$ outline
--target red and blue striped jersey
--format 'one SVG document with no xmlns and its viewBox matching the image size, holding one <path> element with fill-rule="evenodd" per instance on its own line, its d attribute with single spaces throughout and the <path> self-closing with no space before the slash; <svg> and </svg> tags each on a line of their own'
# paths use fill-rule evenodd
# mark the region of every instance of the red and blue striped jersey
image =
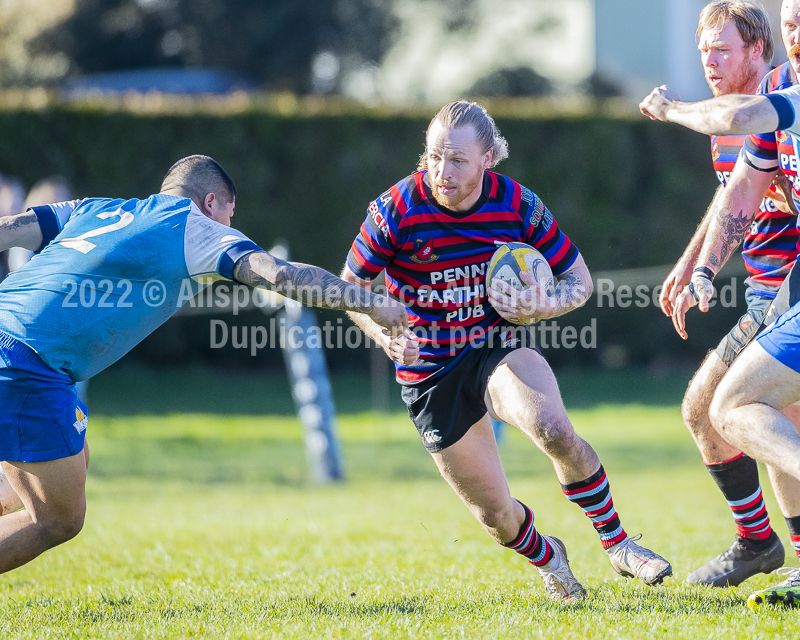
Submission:
<svg viewBox="0 0 800 640">
<path fill-rule="evenodd" d="M 747 281 L 757 294 L 773 298 L 798 256 L 798 239 L 797 216 L 780 211 L 768 196 L 763 201 L 743 241 L 742 256 L 750 276 Z M 799 196 L 797 180 L 797 154 L 794 138 L 786 133 L 778 131 L 772 133 L 717 137 L 732 147 L 734 138 L 742 138 L 744 142 L 741 156 L 747 164 L 758 171 L 771 172 L 779 169 L 791 179 L 794 185 L 795 199 Z M 763 79 L 758 92 L 764 94 L 796 84 L 791 65 L 787 62 L 772 71 Z M 714 161 L 718 176 L 724 185 L 735 162 L 728 165 L 729 153 L 724 157 L 718 142 L 717 151 L 721 165 L 718 169 L 716 154 Z M 724 166 L 729 166 L 726 174 Z"/>
<path fill-rule="evenodd" d="M 535 194 L 511 179 L 493 172 L 484 172 L 482 195 L 469 211 L 457 212 L 441 207 L 434 199 L 426 170 L 408 176 L 370 203 L 366 217 L 348 255 L 347 265 L 360 278 L 371 281 L 385 268 L 388 293 L 409 306 L 409 321 L 419 339 L 420 359 L 410 366 L 395 363 L 400 384 L 413 384 L 448 371 L 467 349 L 485 342 L 493 327 L 498 327 L 504 321 L 489 303 L 485 276 L 490 259 L 499 245 L 509 242 L 525 242 L 544 254 L 555 275 L 562 274 L 572 266 L 578 255 L 578 249 L 559 228 L 550 212 Z"/>
</svg>

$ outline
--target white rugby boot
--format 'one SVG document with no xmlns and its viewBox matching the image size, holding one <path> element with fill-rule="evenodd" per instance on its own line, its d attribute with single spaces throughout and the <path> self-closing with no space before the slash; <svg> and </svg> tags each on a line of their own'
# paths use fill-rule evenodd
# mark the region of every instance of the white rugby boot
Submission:
<svg viewBox="0 0 800 640">
<path fill-rule="evenodd" d="M 659 555 L 648 549 L 640 546 L 635 542 L 642 538 L 640 534 L 632 538 L 628 538 L 606 550 L 613 568 L 619 574 L 626 577 L 636 577 L 648 585 L 660 584 L 664 578 L 672 574 L 672 568 L 669 562 Z"/>
<path fill-rule="evenodd" d="M 566 549 L 562 541 L 552 536 L 543 536 L 551 545 L 553 552 L 553 556 L 547 564 L 536 567 L 544 582 L 546 592 L 551 599 L 558 602 L 570 604 L 578 602 L 586 597 L 586 590 L 577 580 L 570 569 Z"/>
</svg>

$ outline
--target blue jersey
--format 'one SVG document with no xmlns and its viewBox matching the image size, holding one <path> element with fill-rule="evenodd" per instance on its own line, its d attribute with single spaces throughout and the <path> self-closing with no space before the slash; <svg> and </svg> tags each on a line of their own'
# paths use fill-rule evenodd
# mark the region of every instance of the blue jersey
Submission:
<svg viewBox="0 0 800 640">
<path fill-rule="evenodd" d="M 90 199 L 33 207 L 44 236 L 39 253 L 0 284 L 0 329 L 32 348 L 47 365 L 77 381 L 85 380 L 119 359 L 177 311 L 180 306 L 215 279 L 231 278 L 235 261 L 260 248 L 240 232 L 207 218 L 188 198 L 158 194 L 144 200 Z"/>
</svg>

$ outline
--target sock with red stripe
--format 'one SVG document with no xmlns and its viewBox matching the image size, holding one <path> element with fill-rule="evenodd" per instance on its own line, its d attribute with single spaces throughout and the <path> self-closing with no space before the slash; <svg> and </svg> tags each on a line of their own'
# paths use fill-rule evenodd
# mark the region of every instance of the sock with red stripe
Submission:
<svg viewBox="0 0 800 640">
<path fill-rule="evenodd" d="M 796 516 L 794 517 L 785 518 L 786 523 L 789 531 L 791 544 L 796 554 L 800 559 L 800 516 Z"/>
<path fill-rule="evenodd" d="M 758 475 L 757 462 L 743 453 L 723 463 L 706 464 L 707 469 L 723 494 L 733 514 L 738 536 L 758 545 L 772 538 L 772 530 L 763 497 Z"/>
<path fill-rule="evenodd" d="M 585 480 L 561 486 L 566 497 L 572 502 L 577 504 L 591 520 L 601 539 L 602 546 L 606 549 L 626 539 L 627 535 L 621 525 L 620 520 L 614 506 L 607 477 L 601 464 L 597 472 Z"/>
<path fill-rule="evenodd" d="M 544 536 L 540 535 L 533 524 L 534 516 L 531 510 L 524 504 L 518 501 L 525 511 L 525 518 L 523 523 L 516 538 L 510 542 L 506 543 L 500 543 L 505 547 L 510 548 L 528 559 L 530 563 L 536 566 L 542 566 L 551 560 L 553 556 L 553 549 Z"/>
</svg>

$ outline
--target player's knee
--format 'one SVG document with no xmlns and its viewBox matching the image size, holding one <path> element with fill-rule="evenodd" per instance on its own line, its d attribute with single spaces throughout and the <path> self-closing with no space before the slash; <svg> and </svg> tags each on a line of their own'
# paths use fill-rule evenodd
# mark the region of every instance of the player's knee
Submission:
<svg viewBox="0 0 800 640">
<path fill-rule="evenodd" d="M 513 517 L 513 510 L 512 505 L 508 504 L 499 505 L 494 504 L 479 507 L 475 509 L 475 514 L 480 523 L 487 529 L 498 530 L 507 528 L 508 523 Z"/>
<path fill-rule="evenodd" d="M 729 427 L 727 419 L 727 415 L 730 408 L 730 403 L 724 394 L 716 393 L 709 406 L 709 419 L 712 426 L 718 433 L 724 437 L 729 431 Z"/>
<path fill-rule="evenodd" d="M 535 434 L 538 442 L 545 452 L 554 455 L 565 454 L 571 450 L 577 440 L 577 436 L 567 416 L 562 412 L 553 412 L 540 415 L 535 425 Z"/>
<path fill-rule="evenodd" d="M 706 430 L 709 420 L 709 405 L 710 395 L 702 383 L 696 383 L 693 381 L 688 388 L 681 405 L 681 412 L 683 420 L 689 430 L 694 434 L 700 434 Z"/>
<path fill-rule="evenodd" d="M 83 527 L 85 518 L 85 505 L 78 508 L 57 514 L 52 514 L 45 518 L 39 520 L 38 524 L 51 544 L 54 546 L 65 543 L 78 535 L 81 531 Z"/>
</svg>

